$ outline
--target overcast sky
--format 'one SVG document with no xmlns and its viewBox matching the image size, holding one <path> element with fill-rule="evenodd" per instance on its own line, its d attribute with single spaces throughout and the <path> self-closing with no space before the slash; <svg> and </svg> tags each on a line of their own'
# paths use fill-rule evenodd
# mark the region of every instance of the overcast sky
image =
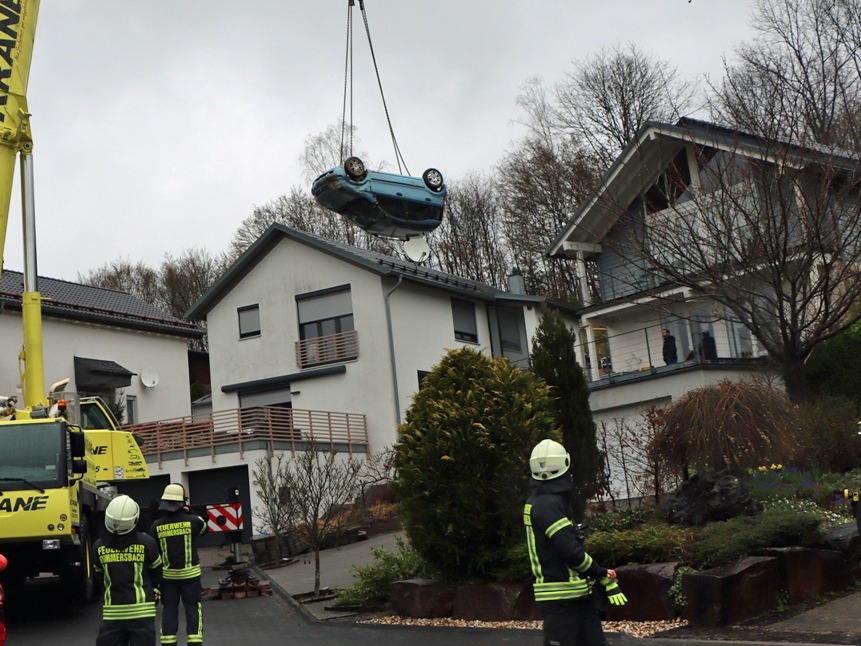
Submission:
<svg viewBox="0 0 861 646">
<path fill-rule="evenodd" d="M 339 121 L 342 103 L 347 0 L 146 0 L 59 0 L 41 3 L 28 95 L 35 143 L 34 161 L 39 275 L 71 280 L 118 257 L 158 267 L 165 256 L 198 246 L 215 253 L 225 250 L 235 229 L 253 210 L 298 186 L 308 186 L 298 159 L 306 138 Z M 386 98 L 402 154 L 414 176 L 433 165 L 452 181 L 473 170 L 487 173 L 520 134 L 516 97 L 526 79 L 539 75 L 548 88 L 574 68 L 574 62 L 617 44 L 631 42 L 674 65 L 684 78 L 721 77 L 722 59 L 751 34 L 747 23 L 751 0 L 366 0 L 365 5 Z M 354 121 L 363 147 L 372 160 L 396 167 L 358 5 L 354 9 L 355 89 Z M 20 189 L 15 185 L 5 251 L 5 268 L 23 269 L 20 215 Z"/>
</svg>

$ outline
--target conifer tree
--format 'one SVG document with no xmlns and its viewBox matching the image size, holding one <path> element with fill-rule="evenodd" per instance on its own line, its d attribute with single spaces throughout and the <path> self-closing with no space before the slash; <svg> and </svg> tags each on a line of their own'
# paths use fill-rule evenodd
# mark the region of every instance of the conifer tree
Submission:
<svg viewBox="0 0 861 646">
<path fill-rule="evenodd" d="M 571 456 L 571 470 L 575 487 L 572 502 L 575 518 L 580 520 L 584 516 L 587 501 L 595 496 L 604 486 L 604 456 L 597 446 L 596 427 L 589 405 L 589 389 L 582 370 L 576 360 L 575 350 L 576 336 L 554 311 L 543 316 L 533 340 L 531 363 L 532 371 L 547 383 L 554 399 L 556 421 L 562 432 L 563 444 Z"/>
</svg>

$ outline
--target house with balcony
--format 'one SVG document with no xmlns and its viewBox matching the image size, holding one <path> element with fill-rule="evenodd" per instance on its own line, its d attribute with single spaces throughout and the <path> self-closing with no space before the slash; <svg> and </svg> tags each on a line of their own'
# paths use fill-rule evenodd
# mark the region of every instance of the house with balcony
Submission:
<svg viewBox="0 0 861 646">
<path fill-rule="evenodd" d="M 830 296 L 814 291 L 823 279 L 857 282 L 858 158 L 853 155 L 816 145 L 769 140 L 707 122 L 685 118 L 674 124 L 646 123 L 604 175 L 590 199 L 581 204 L 547 251 L 552 256 L 574 260 L 579 270 L 581 293 L 579 360 L 590 381 L 592 411 L 597 423 L 636 419 L 650 403 L 662 408 L 688 391 L 726 379 L 735 380 L 778 373 L 765 348 L 726 302 L 714 298 L 716 281 L 730 286 L 721 293 L 749 308 L 759 307 L 769 321 L 799 314 L 817 326 L 819 315 L 839 317 L 851 303 L 839 289 Z M 674 339 L 676 352 L 664 357 L 663 329 Z M 778 272 L 783 283 L 776 289 L 768 272 Z M 775 322 L 774 331 L 761 329 L 759 335 L 781 333 Z"/>
<path fill-rule="evenodd" d="M 270 226 L 194 305 L 188 316 L 206 321 L 209 339 L 212 412 L 135 429 L 147 438 L 151 474 L 156 478 L 187 483 L 193 496 L 219 471 L 240 489 L 249 509 L 260 505 L 251 481 L 255 461 L 273 452 L 306 450 L 310 442 L 344 456 L 370 456 L 394 445 L 398 428 L 423 378 L 449 350 L 467 346 L 527 368 L 531 342 L 543 313 L 550 305 L 544 298 L 523 293 L 521 277 L 513 277 L 508 291 L 312 235 L 277 223 Z M 562 312 L 573 326 L 572 311 L 563 307 Z"/>
</svg>

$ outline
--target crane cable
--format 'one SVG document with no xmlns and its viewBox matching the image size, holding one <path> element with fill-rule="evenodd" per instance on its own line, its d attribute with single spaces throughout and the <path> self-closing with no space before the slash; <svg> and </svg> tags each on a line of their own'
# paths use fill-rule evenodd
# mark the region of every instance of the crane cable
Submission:
<svg viewBox="0 0 861 646">
<path fill-rule="evenodd" d="M 348 0 L 347 51 L 345 65 L 345 80 L 342 116 L 342 127 L 341 148 L 343 154 L 346 124 L 346 114 L 348 83 L 347 77 L 349 76 L 350 117 L 350 151 L 352 155 L 353 107 L 353 89 L 352 85 L 353 71 L 352 9 L 356 0 Z M 358 0 L 363 19 L 370 52 L 388 126 L 394 149 L 396 162 L 398 166 L 399 173 L 409 173 L 406 163 L 400 151 L 391 120 L 384 93 L 371 37 L 366 11 L 364 5 L 364 0 Z"/>
<path fill-rule="evenodd" d="M 347 27 L 347 37 L 345 59 L 344 86 L 341 125 L 340 162 L 344 161 L 348 155 L 352 156 L 353 152 L 353 90 L 352 86 L 353 76 L 353 58 L 352 53 L 353 49 L 352 28 L 352 12 L 353 0 L 349 0 L 348 6 Z M 350 113 L 349 128 L 349 148 L 345 151 L 345 142 L 347 126 L 346 114 L 347 108 L 348 86 L 350 99 L 349 108 Z"/>
</svg>

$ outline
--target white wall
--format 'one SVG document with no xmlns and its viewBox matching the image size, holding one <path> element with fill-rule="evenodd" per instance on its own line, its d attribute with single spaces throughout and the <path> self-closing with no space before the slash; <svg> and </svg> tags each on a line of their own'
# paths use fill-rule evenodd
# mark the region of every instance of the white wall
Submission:
<svg viewBox="0 0 861 646">
<path fill-rule="evenodd" d="M 221 386 L 300 372 L 295 359 L 295 344 L 300 338 L 295 295 L 350 284 L 355 325 L 359 339 L 359 360 L 347 363 L 346 374 L 313 379 L 297 380 L 291 386 L 293 407 L 300 409 L 363 413 L 368 415 L 371 449 L 374 453 L 393 441 L 395 420 L 384 306 L 379 277 L 290 240 L 284 239 L 209 312 L 207 319 L 209 329 L 213 411 L 239 407 L 238 394 L 221 392 Z M 257 337 L 239 340 L 237 307 L 260 304 L 261 335 Z"/>
<path fill-rule="evenodd" d="M 464 346 L 474 347 L 490 354 L 490 338 L 484 305 L 478 302 L 476 309 L 479 344 L 466 344 L 454 339 L 450 293 L 393 279 L 381 279 L 378 275 L 289 239 L 282 239 L 207 315 L 209 335 L 214 411 L 239 407 L 237 393 L 223 393 L 220 386 L 297 373 L 294 344 L 300 338 L 294 295 L 350 284 L 355 327 L 359 342 L 359 359 L 346 364 L 346 374 L 296 381 L 291 386 L 293 407 L 300 409 L 361 413 L 367 415 L 371 454 L 395 443 L 397 425 L 404 415 L 418 386 L 418 371 L 430 371 L 447 350 Z M 237 308 L 253 304 L 260 304 L 261 336 L 239 340 Z M 386 304 L 387 295 L 391 309 L 392 335 L 395 350 L 398 387 L 394 388 Z"/>
<path fill-rule="evenodd" d="M 121 390 L 127 395 L 137 396 L 139 421 L 143 422 L 190 415 L 190 399 L 187 342 L 181 338 L 105 326 L 101 326 L 45 317 L 43 321 L 43 345 L 45 388 L 66 377 L 72 378 L 68 389 L 74 390 L 74 356 L 110 360 L 135 373 L 129 386 Z M 20 394 L 17 358 L 22 345 L 22 320 L 19 312 L 4 311 L 0 317 L 0 394 Z M 140 384 L 140 375 L 145 368 L 154 368 L 160 376 L 159 384 L 150 390 Z"/>
</svg>

